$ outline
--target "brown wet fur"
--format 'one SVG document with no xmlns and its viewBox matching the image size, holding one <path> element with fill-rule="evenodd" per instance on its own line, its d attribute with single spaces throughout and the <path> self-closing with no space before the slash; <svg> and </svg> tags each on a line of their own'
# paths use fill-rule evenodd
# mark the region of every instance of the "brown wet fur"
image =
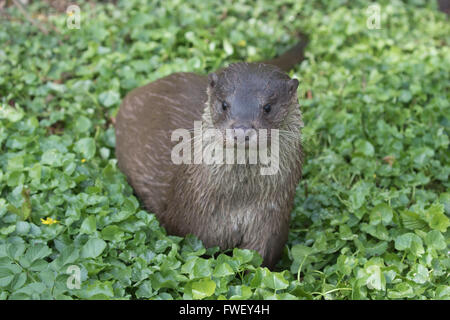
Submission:
<svg viewBox="0 0 450 320">
<path fill-rule="evenodd" d="M 300 137 L 301 117 L 296 90 L 299 81 L 290 79 L 282 70 L 288 70 L 303 59 L 304 43 L 295 47 L 279 58 L 262 63 L 237 63 L 208 76 L 191 73 L 175 73 L 132 91 L 124 98 L 116 119 L 116 153 L 119 167 L 148 211 L 154 212 L 169 234 L 181 236 L 193 234 L 203 241 L 206 247 L 219 246 L 222 250 L 237 247 L 257 250 L 263 258 L 263 265 L 273 268 L 279 259 L 288 236 L 290 215 L 293 205 L 295 190 L 301 178 L 302 152 Z M 260 174 L 259 165 L 239 165 L 173 164 L 171 158 L 172 147 L 179 142 L 171 142 L 171 134 L 175 129 L 184 128 L 192 130 L 194 121 L 203 121 L 204 127 L 224 129 L 238 122 L 245 126 L 253 126 L 257 129 L 272 128 L 283 130 L 280 134 L 280 169 L 277 174 L 264 176 Z M 273 110 L 267 116 L 260 107 L 269 102 L 273 105 Z M 223 111 L 220 106 L 225 99 L 232 101 L 229 110 Z"/>
</svg>

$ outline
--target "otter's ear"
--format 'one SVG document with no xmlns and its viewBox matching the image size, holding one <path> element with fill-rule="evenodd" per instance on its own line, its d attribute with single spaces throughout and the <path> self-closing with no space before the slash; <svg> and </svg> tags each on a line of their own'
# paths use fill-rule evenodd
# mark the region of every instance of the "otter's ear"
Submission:
<svg viewBox="0 0 450 320">
<path fill-rule="evenodd" d="M 296 91 L 298 87 L 299 83 L 300 82 L 296 79 L 290 79 L 288 82 L 288 91 L 290 95 L 294 94 Z"/>
<path fill-rule="evenodd" d="M 218 77 L 216 73 L 212 73 L 208 75 L 208 80 L 210 88 L 214 88 L 217 83 L 218 79 Z"/>
</svg>

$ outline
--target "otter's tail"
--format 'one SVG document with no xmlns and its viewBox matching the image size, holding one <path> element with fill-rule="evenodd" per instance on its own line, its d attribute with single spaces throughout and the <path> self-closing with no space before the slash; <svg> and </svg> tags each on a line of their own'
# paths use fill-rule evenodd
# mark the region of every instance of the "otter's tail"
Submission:
<svg viewBox="0 0 450 320">
<path fill-rule="evenodd" d="M 275 58 L 261 62 L 264 63 L 274 65 L 286 72 L 292 69 L 296 65 L 305 59 L 304 55 L 304 51 L 309 41 L 307 34 L 300 33 L 299 37 L 300 41 L 294 46 L 286 52 Z"/>
</svg>

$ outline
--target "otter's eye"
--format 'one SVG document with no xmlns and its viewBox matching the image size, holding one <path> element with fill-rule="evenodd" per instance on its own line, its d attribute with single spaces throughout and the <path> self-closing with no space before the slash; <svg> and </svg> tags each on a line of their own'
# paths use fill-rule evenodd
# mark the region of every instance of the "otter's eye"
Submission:
<svg viewBox="0 0 450 320">
<path fill-rule="evenodd" d="M 224 111 L 228 109 L 229 107 L 229 106 L 224 100 L 222 103 L 222 108 Z"/>
<path fill-rule="evenodd" d="M 263 110 L 267 113 L 269 113 L 271 110 L 271 105 L 270 104 L 266 104 L 263 108 Z"/>
</svg>

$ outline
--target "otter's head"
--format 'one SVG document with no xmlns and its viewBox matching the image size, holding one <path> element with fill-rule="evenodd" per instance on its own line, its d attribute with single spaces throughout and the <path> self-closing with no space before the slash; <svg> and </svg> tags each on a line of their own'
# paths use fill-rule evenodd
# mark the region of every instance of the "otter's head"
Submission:
<svg viewBox="0 0 450 320">
<path fill-rule="evenodd" d="M 210 127 L 221 130 L 228 143 L 232 140 L 241 139 L 243 134 L 246 142 L 256 140 L 260 129 L 266 129 L 270 138 L 270 129 L 287 130 L 287 122 L 292 121 L 292 112 L 295 108 L 299 116 L 297 89 L 299 83 L 297 79 L 292 79 L 277 67 L 272 65 L 257 63 L 235 63 L 217 73 L 211 73 L 208 77 L 208 105 L 210 112 Z M 298 126 L 301 126 L 301 117 L 298 116 Z"/>
</svg>

